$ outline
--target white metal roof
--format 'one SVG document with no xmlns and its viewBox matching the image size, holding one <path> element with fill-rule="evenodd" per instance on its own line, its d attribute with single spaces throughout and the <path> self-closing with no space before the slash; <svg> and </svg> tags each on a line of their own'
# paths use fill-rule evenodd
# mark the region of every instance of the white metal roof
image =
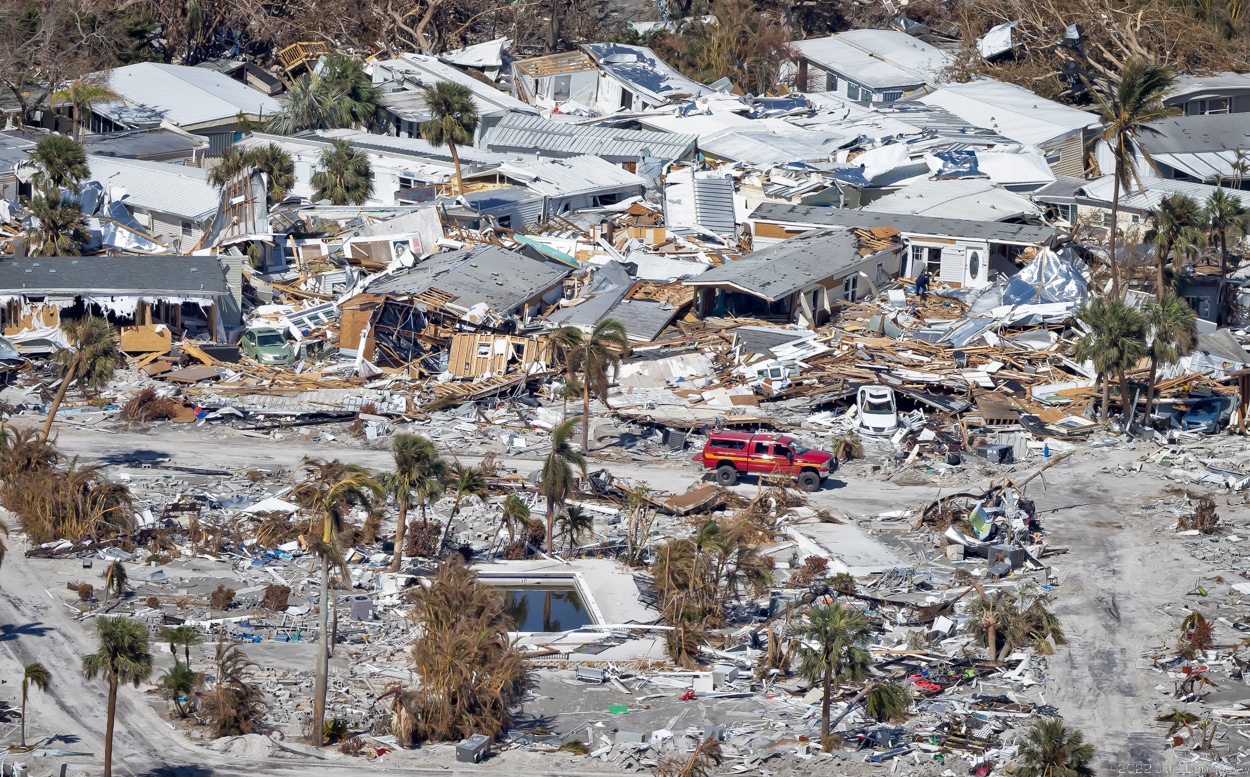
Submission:
<svg viewBox="0 0 1250 777">
<path fill-rule="evenodd" d="M 895 87 L 915 87 L 926 84 L 935 86 L 942 81 L 941 73 L 950 63 L 950 55 L 931 45 L 898 30 L 880 30 L 860 29 L 847 31 L 823 38 L 795 42 L 792 46 L 808 60 L 837 72 L 865 86 L 875 89 Z"/>
<path fill-rule="evenodd" d="M 637 186 L 640 194 L 646 183 L 642 178 L 598 157 L 585 155 L 560 159 L 512 159 L 499 166 L 497 172 L 544 196 L 559 197 L 626 187 Z"/>
<path fill-rule="evenodd" d="M 1013 218 L 1041 215 L 1039 208 L 1026 198 L 1008 191 L 984 179 L 966 179 L 962 180 L 924 180 L 915 182 L 864 207 L 866 211 L 985 221 L 1001 221 Z"/>
<path fill-rule="evenodd" d="M 1019 86 L 990 80 L 982 80 L 965 83 L 948 85 L 920 98 L 919 102 L 944 109 L 975 126 L 990 129 L 1019 143 L 1037 145 L 1064 138 L 1078 130 L 1097 125 L 1099 119 L 1093 114 L 1043 98 Z"/>
<path fill-rule="evenodd" d="M 678 134 L 660 131 L 619 129 L 614 127 L 578 125 L 554 122 L 538 116 L 512 113 L 505 116 L 485 134 L 481 142 L 482 147 L 501 153 L 527 151 L 558 156 L 569 156 L 591 154 L 603 157 L 641 157 L 645 155 L 668 160 L 685 159 L 693 152 L 697 138 L 694 134 Z"/>
<path fill-rule="evenodd" d="M 94 112 L 112 117 L 124 124 L 145 124 L 167 120 L 185 129 L 236 119 L 240 112 L 251 117 L 266 117 L 280 110 L 280 104 L 272 98 L 213 70 L 156 63 L 139 63 L 107 71 L 108 86 L 127 103 L 97 103 L 91 108 Z"/>
<path fill-rule="evenodd" d="M 470 76 L 453 66 L 441 61 L 437 57 L 410 53 L 402 55 L 399 59 L 379 62 L 375 71 L 375 82 L 388 72 L 409 81 L 415 81 L 422 87 L 428 87 L 440 81 L 459 83 L 471 90 L 480 114 L 502 113 L 509 111 L 532 113 L 536 110 L 531 106 L 492 86 Z"/>
<path fill-rule="evenodd" d="M 1203 204 L 1219 187 L 1194 182 L 1143 176 L 1142 181 L 1144 191 L 1137 189 L 1135 185 L 1128 191 L 1121 194 L 1120 205 L 1122 209 L 1143 212 L 1155 208 L 1163 198 L 1173 194 L 1181 194 L 1189 196 Z M 1086 182 L 1080 191 L 1089 199 L 1104 203 L 1109 207 L 1113 196 L 1114 177 L 1109 175 Z M 1235 196 L 1239 193 L 1233 190 Z"/>
<path fill-rule="evenodd" d="M 113 192 L 115 198 L 123 188 L 126 194 L 122 204 L 185 218 L 194 221 L 202 221 L 212 216 L 218 209 L 219 195 L 217 188 L 207 182 L 207 172 L 203 169 L 174 164 L 90 155 L 88 159 L 90 179 L 99 182 L 106 192 Z"/>
</svg>

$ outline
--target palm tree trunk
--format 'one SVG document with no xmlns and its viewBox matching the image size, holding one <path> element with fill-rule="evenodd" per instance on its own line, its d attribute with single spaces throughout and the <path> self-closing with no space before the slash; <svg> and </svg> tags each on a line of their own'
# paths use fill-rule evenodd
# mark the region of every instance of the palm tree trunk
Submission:
<svg viewBox="0 0 1250 777">
<path fill-rule="evenodd" d="M 104 762 L 103 777 L 112 777 L 112 754 L 116 704 L 119 679 L 116 672 L 110 672 L 107 702 L 107 711 L 104 750 Z"/>
<path fill-rule="evenodd" d="M 1119 372 L 1118 381 L 1120 385 L 1122 415 L 1126 423 L 1129 417 L 1130 412 L 1135 404 L 1133 398 L 1130 396 L 1129 391 L 1127 376 L 1126 372 Z"/>
<path fill-rule="evenodd" d="M 1150 363 L 1146 402 L 1144 413 L 1146 422 L 1150 423 L 1150 418 L 1153 412 L 1155 398 L 1158 366 L 1158 361 L 1153 354 L 1150 359 Z"/>
<path fill-rule="evenodd" d="M 1100 415 L 1100 422 L 1106 422 L 1109 416 L 1109 403 L 1110 399 L 1109 395 L 1110 379 L 1106 374 L 1100 376 L 1102 383 L 1102 391 Z"/>
<path fill-rule="evenodd" d="M 398 572 L 402 564 L 403 544 L 404 544 L 407 510 L 407 499 L 400 499 L 398 509 L 398 521 L 395 533 L 393 557 L 390 572 Z"/>
<path fill-rule="evenodd" d="M 996 663 L 997 651 L 997 627 L 992 623 L 987 626 L 987 654 L 988 660 L 992 663 Z"/>
<path fill-rule="evenodd" d="M 463 185 L 460 160 L 458 154 L 455 143 L 448 138 L 448 145 L 455 169 L 456 181 L 455 193 L 458 195 L 463 193 Z"/>
<path fill-rule="evenodd" d="M 546 511 L 546 525 L 547 529 L 546 544 L 546 549 L 548 553 L 553 553 L 552 545 L 553 541 L 553 532 L 555 509 L 555 501 L 548 496 Z"/>
<path fill-rule="evenodd" d="M 27 718 L 26 714 L 27 694 L 26 688 L 23 688 L 21 703 L 21 720 L 20 747 L 26 749 L 26 726 Z"/>
<path fill-rule="evenodd" d="M 184 643 L 184 654 L 186 662 L 186 666 L 190 669 L 190 664 L 189 653 L 190 641 Z"/>
<path fill-rule="evenodd" d="M 832 673 L 827 663 L 824 674 L 823 681 L 822 710 L 821 737 L 821 745 L 823 750 L 824 744 L 824 740 L 829 736 L 831 728 L 830 714 L 831 710 L 832 678 Z M 833 656 L 826 656 L 826 662 L 833 661 Z"/>
<path fill-rule="evenodd" d="M 323 553 L 321 560 L 320 602 L 318 648 L 316 656 L 314 702 L 312 728 L 312 744 L 320 747 L 323 743 L 323 734 L 328 676 L 328 650 L 327 646 L 329 605 L 328 606 L 329 588 L 328 582 L 329 570 L 328 558 Z"/>
<path fill-rule="evenodd" d="M 1121 182 L 1118 168 L 1117 169 L 1113 185 L 1113 197 L 1111 209 L 1111 221 L 1109 247 L 1109 266 L 1112 283 L 1112 293 L 1114 298 L 1120 299 L 1120 282 L 1116 256 L 1116 247 L 1118 227 L 1118 216 Z"/>
<path fill-rule="evenodd" d="M 583 406 L 582 429 L 582 454 L 589 454 L 589 445 L 590 405 L 589 375 L 586 375 L 583 380 Z"/>
<path fill-rule="evenodd" d="M 42 431 L 40 441 L 47 441 L 56 415 L 67 391 L 68 387 L 73 380 L 78 366 L 77 361 L 71 363 L 70 367 L 55 395 Z"/>
<path fill-rule="evenodd" d="M 1171 253 L 1173 244 L 1171 240 L 1167 240 L 1164 245 L 1164 250 L 1158 255 L 1156 255 L 1156 268 L 1157 300 L 1162 301 L 1165 295 L 1165 282 L 1164 265 Z"/>
</svg>

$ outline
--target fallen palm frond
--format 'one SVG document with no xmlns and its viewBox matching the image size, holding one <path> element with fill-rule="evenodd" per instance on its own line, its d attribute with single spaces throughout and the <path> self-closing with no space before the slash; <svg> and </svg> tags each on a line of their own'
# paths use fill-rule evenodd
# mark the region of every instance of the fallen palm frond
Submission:
<svg viewBox="0 0 1250 777">
<path fill-rule="evenodd" d="M 154 388 L 149 386 L 145 388 L 123 405 L 120 415 L 121 420 L 143 422 L 147 421 L 166 420 L 174 418 L 181 406 L 178 401 L 168 397 L 158 396 Z"/>
</svg>

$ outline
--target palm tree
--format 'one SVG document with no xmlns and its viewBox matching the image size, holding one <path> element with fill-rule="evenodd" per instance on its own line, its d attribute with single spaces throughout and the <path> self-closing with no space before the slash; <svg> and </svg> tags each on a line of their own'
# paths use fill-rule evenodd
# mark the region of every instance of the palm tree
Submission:
<svg viewBox="0 0 1250 777">
<path fill-rule="evenodd" d="M 570 554 L 578 543 L 582 535 L 593 532 L 593 516 L 588 513 L 580 506 L 574 505 L 566 508 L 558 520 L 562 528 L 562 533 L 568 538 Z"/>
<path fill-rule="evenodd" d="M 150 676 L 153 666 L 153 658 L 149 650 L 147 629 L 143 623 L 129 618 L 102 616 L 95 621 L 99 643 L 98 652 L 82 657 L 82 668 L 87 680 L 103 676 L 108 682 L 107 711 L 103 777 L 112 777 L 112 749 L 118 688 L 123 683 L 131 683 L 136 687 Z"/>
<path fill-rule="evenodd" d="M 420 136 L 434 146 L 446 145 L 449 149 L 455 169 L 457 195 L 463 192 L 462 172 L 457 146 L 472 144 L 479 121 L 479 114 L 470 88 L 457 82 L 440 81 L 425 90 L 424 95 L 426 106 L 432 117 L 420 125 Z"/>
<path fill-rule="evenodd" d="M 1148 418 L 1152 414 L 1158 366 L 1175 364 L 1183 357 L 1191 353 L 1197 344 L 1197 313 L 1187 302 L 1172 290 L 1160 301 L 1152 301 L 1144 307 L 1144 311 L 1149 343 L 1150 368 L 1148 384 L 1148 393 L 1145 413 Z"/>
<path fill-rule="evenodd" d="M 21 688 L 21 723 L 20 746 L 24 749 L 26 745 L 26 724 L 27 720 L 26 709 L 30 685 L 34 686 L 40 690 L 46 692 L 50 684 L 52 677 L 50 671 L 38 662 L 32 662 L 24 666 Z"/>
<path fill-rule="evenodd" d="M 61 135 L 50 135 L 41 139 L 30 154 L 31 159 L 38 169 L 32 179 L 33 184 L 45 194 L 63 188 L 75 193 L 79 192 L 80 184 L 90 173 L 84 148 L 72 139 Z"/>
<path fill-rule="evenodd" d="M 189 649 L 202 643 L 202 638 L 193 626 L 181 625 L 165 628 L 162 633 L 162 638 L 168 642 L 171 653 L 177 664 L 177 648 L 181 646 L 184 650 L 185 662 L 188 667 L 190 666 Z"/>
<path fill-rule="evenodd" d="M 546 500 L 546 525 L 547 529 L 546 546 L 548 554 L 553 552 L 553 532 L 555 515 L 558 507 L 563 505 L 574 492 L 576 485 L 575 468 L 586 474 L 586 458 L 582 453 L 574 449 L 569 442 L 578 419 L 568 419 L 553 428 L 551 436 L 551 450 L 545 459 L 540 472 L 539 492 Z"/>
<path fill-rule="evenodd" d="M 253 733 L 259 729 L 259 719 L 265 707 L 262 691 L 245 679 L 245 670 L 254 664 L 238 645 L 219 641 L 216 647 L 215 664 L 215 689 L 208 699 L 206 714 L 210 717 L 213 735 L 218 737 Z M 325 725 L 319 734 L 324 737 Z"/>
<path fill-rule="evenodd" d="M 582 331 L 578 327 L 566 326 L 558 329 L 550 335 L 549 341 L 564 365 L 565 385 L 561 395 L 563 401 L 562 420 L 567 418 L 567 410 L 568 400 L 572 397 L 581 395 L 581 387 L 576 378 L 576 371 L 578 350 L 582 344 Z"/>
<path fill-rule="evenodd" d="M 624 326 L 614 319 L 603 319 L 595 325 L 589 334 L 583 337 L 580 350 L 580 359 L 582 374 L 583 400 L 582 451 L 589 453 L 590 401 L 592 395 L 607 405 L 610 379 L 609 372 L 617 370 L 621 361 L 629 352 L 629 342 Z"/>
<path fill-rule="evenodd" d="M 74 125 L 74 139 L 81 142 L 83 137 L 84 121 L 93 104 L 104 101 L 112 101 L 120 99 L 118 94 L 102 83 L 90 78 L 73 80 L 63 89 L 51 94 L 50 103 L 54 109 L 58 104 L 68 104 L 72 108 Z"/>
<path fill-rule="evenodd" d="M 338 461 L 324 462 L 306 461 L 314 470 L 292 490 L 291 495 L 302 510 L 311 514 L 310 533 L 305 539 L 306 545 L 320 560 L 319 626 L 312 736 L 314 745 L 320 746 L 322 742 L 328 677 L 330 592 L 329 581 L 331 562 L 347 577 L 339 535 L 343 529 L 346 516 L 355 506 L 369 506 L 371 498 L 380 498 L 385 492 L 359 465 L 344 464 Z"/>
<path fill-rule="evenodd" d="M 871 636 L 872 630 L 864 613 L 835 604 L 813 607 L 808 613 L 808 622 L 799 629 L 805 644 L 800 647 L 800 663 L 798 672 L 807 682 L 822 682 L 822 744 L 830 733 L 830 708 L 834 686 L 847 682 L 861 682 L 870 675 L 871 658 L 861 644 Z"/>
<path fill-rule="evenodd" d="M 311 183 L 315 189 L 314 200 L 328 200 L 336 206 L 351 204 L 362 205 L 373 193 L 372 169 L 368 157 L 345 140 L 333 139 L 331 148 L 322 150 L 320 168 L 312 175 Z"/>
<path fill-rule="evenodd" d="M 978 640 L 985 643 L 987 650 L 987 659 L 996 664 L 999 652 L 999 637 L 1005 637 L 1015 624 L 1018 612 L 1016 596 L 1006 591 L 998 591 L 992 596 L 986 595 L 984 591 L 978 587 L 979 597 L 970 603 L 967 613 L 971 619 L 970 630 Z"/>
<path fill-rule="evenodd" d="M 276 134 L 289 135 L 306 130 L 341 128 L 350 125 L 350 110 L 343 90 L 326 82 L 322 77 L 314 74 L 304 74 L 298 78 L 280 100 L 282 107 L 280 111 L 271 115 L 265 124 L 265 130 Z"/>
<path fill-rule="evenodd" d="M 89 316 L 76 322 L 68 321 L 62 323 L 72 347 L 60 349 L 53 354 L 60 371 L 61 383 L 51 405 L 40 439 L 46 441 L 50 433 L 56 414 L 70 384 L 77 381 L 84 391 L 104 386 L 112 376 L 120 356 L 115 332 L 105 319 Z"/>
<path fill-rule="evenodd" d="M 360 61 L 352 57 L 344 55 L 335 55 L 326 58 L 324 62 L 325 69 L 321 78 L 328 87 L 343 95 L 344 108 L 349 122 L 346 126 L 353 126 L 367 129 L 375 124 L 380 113 L 379 104 L 381 90 L 373 84 L 369 75 L 365 73 Z"/>
<path fill-rule="evenodd" d="M 105 584 L 105 596 L 106 602 L 109 592 L 113 594 L 119 599 L 124 596 L 127 588 L 128 580 L 128 576 L 124 566 L 121 561 L 115 560 L 109 564 L 104 574 Z"/>
<path fill-rule="evenodd" d="M 1090 764 L 1093 758 L 1093 746 L 1084 741 L 1083 734 L 1078 730 L 1069 730 L 1059 718 L 1038 721 L 1028 732 L 1019 746 L 1018 754 L 1021 764 L 1012 769 L 1011 773 L 1020 777 L 1092 777 L 1095 773 Z"/>
<path fill-rule="evenodd" d="M 517 493 L 510 493 L 503 499 L 501 517 L 501 528 L 507 528 L 510 544 L 515 541 L 515 530 L 517 525 L 526 526 L 530 518 L 530 509 Z"/>
<path fill-rule="evenodd" d="M 1202 227 L 1205 222 L 1202 206 L 1191 197 L 1181 194 L 1174 194 L 1163 198 L 1157 207 L 1149 212 L 1149 217 L 1154 225 L 1152 238 L 1156 249 L 1156 283 L 1157 299 L 1162 300 L 1166 292 L 1164 266 L 1175 250 L 1178 255 L 1192 254 L 1203 242 L 1205 236 Z"/>
<path fill-rule="evenodd" d="M 268 198 L 271 203 L 280 202 L 295 184 L 295 173 L 293 160 L 289 154 L 276 144 L 269 143 L 249 150 L 246 155 L 249 163 L 265 175 L 268 185 Z"/>
<path fill-rule="evenodd" d="M 454 495 L 454 502 L 452 510 L 444 529 L 443 535 L 439 545 L 440 552 L 444 546 L 450 533 L 454 519 L 459 513 L 462 501 L 466 496 L 475 496 L 483 500 L 489 495 L 489 488 L 484 474 L 481 469 L 456 463 L 452 465 L 448 486 Z"/>
<path fill-rule="evenodd" d="M 176 661 L 172 668 L 166 671 L 159 679 L 159 683 L 166 697 L 172 700 L 179 717 L 184 719 L 189 712 L 182 702 L 182 699 L 190 696 L 202 682 L 202 676 L 190 668 L 189 664 L 184 664 Z"/>
<path fill-rule="evenodd" d="M 438 478 L 441 491 L 441 480 L 445 467 L 433 442 L 428 438 L 413 434 L 401 433 L 394 436 L 393 449 L 394 470 L 380 479 L 383 486 L 396 503 L 398 512 L 391 571 L 398 571 L 401 565 L 408 510 L 416 503 L 415 498 L 419 498 L 424 513 L 426 498 L 413 493 L 431 476 Z"/>
<path fill-rule="evenodd" d="M 1223 188 L 1219 188 L 1209 196 L 1203 209 L 1203 220 L 1208 230 L 1208 243 L 1220 247 L 1220 274 L 1222 285 L 1220 305 L 1220 322 L 1224 322 L 1231 311 L 1232 289 L 1225 284 L 1229 268 L 1229 254 L 1228 245 L 1230 237 L 1239 243 L 1250 230 L 1250 215 L 1239 196 L 1228 194 Z"/>
<path fill-rule="evenodd" d="M 1092 361 L 1103 386 L 1102 420 L 1106 420 L 1108 413 L 1110 380 L 1114 377 L 1119 379 L 1122 407 L 1126 417 L 1132 400 L 1128 395 L 1127 373 L 1147 353 L 1145 323 L 1143 316 L 1136 310 L 1117 299 L 1093 298 L 1077 311 L 1077 316 L 1091 330 L 1079 340 L 1075 349 L 1076 359 Z"/>
<path fill-rule="evenodd" d="M 211 185 L 220 188 L 242 171 L 251 167 L 250 152 L 234 146 L 225 150 L 208 175 L 208 181 Z"/>
<path fill-rule="evenodd" d="M 1124 63 L 1117 81 L 1105 90 L 1094 90 L 1103 128 L 1096 138 L 1107 143 L 1115 161 L 1109 252 L 1109 263 L 1114 296 L 1120 298 L 1120 282 L 1116 256 L 1119 203 L 1122 190 L 1135 183 L 1142 188 L 1136 159 L 1141 157 L 1152 169 L 1156 169 L 1153 159 L 1141 146 L 1140 139 L 1144 134 L 1159 134 L 1150 124 L 1175 113 L 1175 109 L 1162 104 L 1162 97 L 1173 84 L 1176 76 L 1171 69 L 1157 63 L 1131 58 Z"/>
<path fill-rule="evenodd" d="M 59 191 L 54 190 L 32 197 L 26 204 L 31 213 L 34 223 L 26 229 L 24 240 L 27 254 L 33 256 L 78 256 L 82 254 L 83 246 L 91 242 L 92 236 L 83 217 L 80 205 L 74 200 L 62 197 Z"/>
</svg>

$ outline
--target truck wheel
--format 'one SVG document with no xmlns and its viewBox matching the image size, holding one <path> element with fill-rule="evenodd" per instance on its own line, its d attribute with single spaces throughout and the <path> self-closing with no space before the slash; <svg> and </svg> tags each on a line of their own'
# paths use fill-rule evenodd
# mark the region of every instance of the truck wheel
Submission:
<svg viewBox="0 0 1250 777">
<path fill-rule="evenodd" d="M 716 479 L 718 484 L 724 487 L 729 487 L 734 485 L 738 478 L 738 473 L 735 467 L 728 464 L 723 464 L 716 471 Z"/>
<path fill-rule="evenodd" d="M 817 473 L 808 470 L 801 473 L 798 477 L 797 481 L 800 489 L 806 492 L 814 492 L 820 489 L 820 478 Z"/>
</svg>

